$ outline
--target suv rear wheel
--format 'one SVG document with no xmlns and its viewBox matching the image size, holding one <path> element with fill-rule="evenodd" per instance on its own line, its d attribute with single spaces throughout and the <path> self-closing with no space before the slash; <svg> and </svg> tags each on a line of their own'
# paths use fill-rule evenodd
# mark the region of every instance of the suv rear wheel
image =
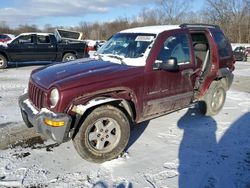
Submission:
<svg viewBox="0 0 250 188">
<path fill-rule="evenodd" d="M 130 133 L 130 125 L 128 119 L 124 113 L 117 108 L 109 105 L 105 105 L 97 108 L 92 111 L 87 117 L 82 124 L 79 130 L 73 140 L 73 145 L 74 143 L 75 148 L 81 157 L 88 161 L 93 162 L 100 163 L 118 157 L 126 147 L 129 139 Z"/>
<path fill-rule="evenodd" d="M 66 53 L 63 57 L 62 61 L 64 62 L 76 60 L 76 55 L 72 53 Z"/>
<path fill-rule="evenodd" d="M 243 61 L 247 61 L 247 56 L 243 56 Z"/>
<path fill-rule="evenodd" d="M 224 106 L 226 96 L 226 92 L 225 85 L 221 82 L 223 81 L 213 81 L 210 86 L 209 89 L 200 102 L 199 100 L 199 106 L 201 113 L 207 116 L 213 116 L 219 113 L 223 106 Z"/>
</svg>

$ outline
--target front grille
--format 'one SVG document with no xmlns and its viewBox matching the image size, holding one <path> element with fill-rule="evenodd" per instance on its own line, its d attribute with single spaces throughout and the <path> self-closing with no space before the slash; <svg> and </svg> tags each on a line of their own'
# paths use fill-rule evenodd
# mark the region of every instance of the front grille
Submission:
<svg viewBox="0 0 250 188">
<path fill-rule="evenodd" d="M 33 104 L 37 109 L 41 109 L 43 104 L 44 94 L 44 93 L 41 89 L 31 82 L 29 82 L 29 86 L 28 91 L 29 98 Z"/>
</svg>

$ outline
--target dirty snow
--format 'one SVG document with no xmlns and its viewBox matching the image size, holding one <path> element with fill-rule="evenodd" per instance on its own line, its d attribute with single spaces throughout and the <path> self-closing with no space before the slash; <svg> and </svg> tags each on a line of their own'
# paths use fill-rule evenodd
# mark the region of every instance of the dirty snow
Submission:
<svg viewBox="0 0 250 188">
<path fill-rule="evenodd" d="M 72 142 L 65 143 L 58 146 L 51 141 L 33 140 L 29 143 L 19 140 L 10 148 L 5 150 L 0 150 L 0 187 L 66 187 L 87 187 L 103 188 L 110 187 L 127 188 L 136 187 L 193 188 L 215 188 L 230 187 L 245 188 L 250 187 L 250 87 L 250 63 L 237 62 L 235 71 L 236 77 L 232 88 L 227 94 L 225 106 L 218 116 L 212 117 L 203 117 L 193 106 L 147 122 L 133 128 L 130 141 L 127 150 L 117 159 L 100 164 L 93 164 L 81 159 L 74 149 Z M 1 91 L 0 96 L 0 137 L 9 136 L 22 137 L 19 135 L 27 132 L 22 121 L 17 104 L 17 99 L 27 85 L 29 74 L 34 67 L 25 67 L 0 70 Z M 23 130 L 17 133 L 16 129 Z"/>
</svg>

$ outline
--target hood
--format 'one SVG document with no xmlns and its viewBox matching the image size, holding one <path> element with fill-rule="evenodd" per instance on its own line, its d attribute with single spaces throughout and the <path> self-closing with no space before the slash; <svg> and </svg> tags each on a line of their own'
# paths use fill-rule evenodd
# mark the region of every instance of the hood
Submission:
<svg viewBox="0 0 250 188">
<path fill-rule="evenodd" d="M 45 89 L 48 89 L 54 86 L 60 87 L 60 89 L 67 89 L 74 86 L 79 85 L 85 85 L 104 80 L 111 79 L 116 75 L 120 75 L 119 73 L 129 69 L 132 69 L 136 67 L 124 65 L 114 63 L 107 61 L 98 60 L 90 59 L 81 59 L 65 63 L 60 63 L 41 68 L 36 70 L 32 72 L 31 77 L 32 81 L 39 85 Z"/>
</svg>

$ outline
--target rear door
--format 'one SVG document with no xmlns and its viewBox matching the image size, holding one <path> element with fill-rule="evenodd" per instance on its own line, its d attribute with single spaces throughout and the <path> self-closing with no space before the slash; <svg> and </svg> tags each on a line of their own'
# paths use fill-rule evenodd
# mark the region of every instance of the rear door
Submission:
<svg viewBox="0 0 250 188">
<path fill-rule="evenodd" d="M 210 28 L 205 30 L 207 34 L 206 35 L 207 39 L 208 39 L 210 55 L 209 56 L 209 61 L 205 70 L 204 75 L 201 75 L 202 81 L 199 85 L 198 91 L 198 95 L 199 97 L 204 95 L 204 94 L 208 89 L 213 80 L 215 80 L 218 74 L 219 69 L 224 68 L 234 69 L 234 65 L 235 61 L 234 59 L 231 45 L 229 41 L 220 29 L 216 28 Z"/>
<path fill-rule="evenodd" d="M 47 35 L 37 34 L 37 41 L 36 39 L 37 44 L 36 53 L 35 55 L 37 60 L 42 61 L 54 61 L 56 58 L 56 49 L 57 51 L 56 45 L 51 35 Z"/>
<path fill-rule="evenodd" d="M 193 91 L 194 79 L 192 78 L 192 74 L 195 68 L 193 55 L 191 52 L 191 39 L 189 34 L 187 30 L 177 30 L 174 32 L 166 32 L 162 34 L 158 38 L 150 54 L 156 57 L 150 60 L 154 62 L 147 62 L 147 66 L 152 66 L 152 68 L 146 70 L 145 77 L 145 84 L 144 101 L 143 110 L 144 118 L 147 119 L 148 117 L 158 115 L 181 108 L 188 105 L 191 101 L 193 96 Z M 161 63 L 172 57 L 177 58 L 179 70 L 174 72 L 155 69 L 157 63 Z"/>
</svg>

